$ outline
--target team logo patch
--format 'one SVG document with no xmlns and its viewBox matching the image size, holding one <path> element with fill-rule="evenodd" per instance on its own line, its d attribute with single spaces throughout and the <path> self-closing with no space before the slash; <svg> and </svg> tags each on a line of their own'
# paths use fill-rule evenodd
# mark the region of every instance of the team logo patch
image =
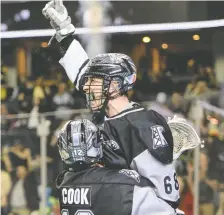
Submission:
<svg viewBox="0 0 224 215">
<path fill-rule="evenodd" d="M 136 171 L 132 170 L 123 169 L 118 172 L 121 173 L 136 180 L 139 184 L 140 182 L 140 176 Z"/>
<path fill-rule="evenodd" d="M 156 125 L 157 126 L 153 126 L 151 127 L 152 131 L 153 147 L 153 149 L 158 149 L 156 148 L 164 147 L 168 146 L 168 144 L 164 136 L 163 137 L 164 128 L 162 126 Z"/>
<path fill-rule="evenodd" d="M 77 187 L 69 188 L 65 187 L 61 189 L 61 201 L 62 205 L 71 206 L 80 206 L 84 207 L 85 206 L 91 206 L 91 187 L 86 187 L 82 186 L 84 187 Z"/>
</svg>

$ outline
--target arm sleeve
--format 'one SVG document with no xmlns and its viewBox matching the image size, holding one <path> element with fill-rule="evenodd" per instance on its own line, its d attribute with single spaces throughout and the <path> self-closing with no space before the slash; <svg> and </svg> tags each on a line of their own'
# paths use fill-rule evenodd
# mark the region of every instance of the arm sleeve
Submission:
<svg viewBox="0 0 224 215">
<path fill-rule="evenodd" d="M 130 138 L 127 144 L 123 149 L 129 162 L 131 169 L 135 170 L 142 176 L 146 178 L 152 182 L 155 188 L 156 195 L 161 198 L 172 204 L 172 207 L 176 208 L 178 204 L 179 198 L 179 185 L 176 176 L 175 167 L 173 161 L 173 141 L 171 132 L 164 118 L 157 113 L 153 111 L 144 111 L 146 112 L 139 113 L 136 121 L 131 120 L 131 126 L 129 126 Z"/>
<path fill-rule="evenodd" d="M 173 162 L 173 139 L 171 131 L 165 119 L 159 114 L 155 111 L 152 110 L 148 112 L 148 124 L 144 125 L 144 128 L 138 130 L 139 135 L 144 142 L 145 147 L 149 150 L 153 157 L 159 161 L 164 164 L 169 164 Z"/>
<path fill-rule="evenodd" d="M 148 215 L 153 214 L 166 215 L 170 215 L 174 214 L 174 209 L 168 204 L 160 198 L 157 197 L 154 191 L 151 187 L 142 187 L 136 186 L 134 187 L 133 196 L 132 211 L 131 215 Z"/>
<path fill-rule="evenodd" d="M 128 126 L 127 132 L 129 133 L 129 143 L 125 143 L 128 141 L 123 141 L 124 145 L 128 144 L 124 147 L 124 151 L 129 146 L 130 149 L 130 142 L 132 149 L 128 151 L 127 157 L 129 158 L 128 160 L 130 163 L 133 159 L 135 157 L 147 149 L 153 157 L 159 162 L 163 164 L 169 164 L 173 162 L 173 139 L 171 131 L 165 119 L 161 115 L 154 111 L 150 110 L 150 111 L 139 112 L 139 114 L 129 118 L 125 118 L 129 121 Z"/>
<path fill-rule="evenodd" d="M 81 44 L 71 35 L 63 40 L 60 45 L 60 51 L 62 56 L 59 62 L 63 67 L 65 70 L 67 75 L 71 82 L 75 84 L 76 85 L 76 89 L 79 90 L 80 85 L 79 83 L 87 65 L 89 59 L 87 54 Z"/>
</svg>

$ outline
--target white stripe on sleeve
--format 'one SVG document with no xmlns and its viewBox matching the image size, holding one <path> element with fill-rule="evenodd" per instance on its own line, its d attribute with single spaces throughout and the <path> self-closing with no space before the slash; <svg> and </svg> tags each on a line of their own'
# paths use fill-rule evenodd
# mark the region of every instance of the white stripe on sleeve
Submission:
<svg viewBox="0 0 224 215">
<path fill-rule="evenodd" d="M 60 59 L 59 63 L 62 65 L 66 72 L 71 82 L 74 83 L 79 72 L 80 67 L 82 66 L 84 62 L 88 59 L 88 55 L 87 54 L 79 42 L 75 39 L 74 39 L 70 45 L 64 56 Z M 79 90 L 79 86 L 77 82 L 76 86 L 77 90 Z M 80 77 L 84 70 L 83 70 L 82 70 L 79 75 Z M 79 76 L 77 80 L 81 80 Z"/>
</svg>

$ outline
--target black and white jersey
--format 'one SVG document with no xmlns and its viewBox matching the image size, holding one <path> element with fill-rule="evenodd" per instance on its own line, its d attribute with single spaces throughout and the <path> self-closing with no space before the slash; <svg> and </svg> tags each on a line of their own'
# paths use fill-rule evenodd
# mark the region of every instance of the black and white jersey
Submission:
<svg viewBox="0 0 224 215">
<path fill-rule="evenodd" d="M 156 112 L 152 110 L 147 110 L 135 104 L 129 107 L 125 110 L 112 118 L 106 118 L 102 128 L 104 135 L 104 163 L 108 168 L 119 169 L 123 168 L 136 170 L 140 175 L 148 179 L 154 186 L 155 191 L 158 197 L 163 199 L 175 208 L 179 205 L 179 187 L 173 162 L 173 141 L 170 129 L 164 118 Z M 79 76 L 82 74 L 82 66 L 88 57 L 84 54 L 84 50 L 78 42 L 70 38 L 66 41 L 64 39 L 63 48 L 64 52 L 60 62 L 65 69 L 71 81 L 78 85 Z"/>
<path fill-rule="evenodd" d="M 156 112 L 151 110 L 146 110 L 139 106 L 127 109 L 114 117 L 105 120 L 103 127 L 104 138 L 105 142 L 103 147 L 104 153 L 103 163 L 109 168 L 116 168 L 114 169 L 126 168 L 135 170 L 142 176 L 150 180 L 154 186 L 156 194 L 161 198 L 165 200 L 175 208 L 179 205 L 179 186 L 173 161 L 173 138 L 169 127 L 164 118 Z"/>
<path fill-rule="evenodd" d="M 61 215 L 118 215 L 159 215 L 175 215 L 175 210 L 168 204 L 157 197 L 153 189 L 147 185 L 147 180 L 141 178 L 137 172 L 123 169 L 118 171 L 105 168 L 93 167 L 93 168 L 83 171 L 75 173 L 76 172 L 66 171 L 62 172 L 58 177 L 56 181 L 56 185 L 59 192 L 59 196 Z"/>
</svg>

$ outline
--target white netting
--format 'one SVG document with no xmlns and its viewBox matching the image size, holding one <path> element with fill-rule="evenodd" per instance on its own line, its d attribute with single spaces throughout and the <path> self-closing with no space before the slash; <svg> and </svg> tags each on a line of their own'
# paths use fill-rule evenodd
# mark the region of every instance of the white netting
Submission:
<svg viewBox="0 0 224 215">
<path fill-rule="evenodd" d="M 182 152 L 187 150 L 192 149 L 199 145 L 201 142 L 199 137 L 195 130 L 185 119 L 181 118 L 175 116 L 173 119 L 169 119 L 168 122 L 168 124 L 171 130 L 173 138 L 174 146 L 173 150 L 174 154 L 174 159 L 176 159 L 180 156 Z"/>
</svg>

